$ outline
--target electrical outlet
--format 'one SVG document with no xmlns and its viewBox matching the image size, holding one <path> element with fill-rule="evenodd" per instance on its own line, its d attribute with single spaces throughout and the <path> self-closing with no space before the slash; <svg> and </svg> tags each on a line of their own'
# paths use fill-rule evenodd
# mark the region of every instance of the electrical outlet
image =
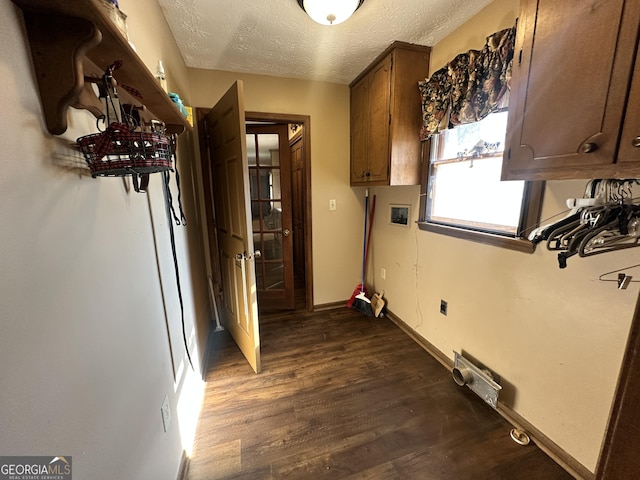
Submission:
<svg viewBox="0 0 640 480">
<path fill-rule="evenodd" d="M 165 395 L 161 407 L 161 412 L 163 424 L 164 431 L 165 433 L 168 431 L 171 420 L 171 414 L 169 402 L 167 395 Z"/>
<path fill-rule="evenodd" d="M 329 209 L 330 211 L 334 211 L 337 210 L 337 204 L 336 199 L 333 199 L 329 200 Z"/>
<path fill-rule="evenodd" d="M 386 270 L 385 268 L 381 268 L 380 271 L 380 275 L 382 279 L 386 279 Z"/>
<path fill-rule="evenodd" d="M 447 314 L 448 304 L 445 300 L 441 300 L 440 305 L 440 313 L 446 316 Z"/>
</svg>

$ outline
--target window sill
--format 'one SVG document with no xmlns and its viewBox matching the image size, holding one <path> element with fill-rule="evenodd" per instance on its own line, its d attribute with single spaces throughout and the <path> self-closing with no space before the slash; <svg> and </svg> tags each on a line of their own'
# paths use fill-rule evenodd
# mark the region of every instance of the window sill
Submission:
<svg viewBox="0 0 640 480">
<path fill-rule="evenodd" d="M 533 253 L 535 250 L 535 245 L 527 239 L 521 238 L 512 238 L 495 234 L 470 230 L 456 227 L 419 221 L 417 226 L 422 230 L 480 243 L 518 251 L 525 253 Z"/>
</svg>

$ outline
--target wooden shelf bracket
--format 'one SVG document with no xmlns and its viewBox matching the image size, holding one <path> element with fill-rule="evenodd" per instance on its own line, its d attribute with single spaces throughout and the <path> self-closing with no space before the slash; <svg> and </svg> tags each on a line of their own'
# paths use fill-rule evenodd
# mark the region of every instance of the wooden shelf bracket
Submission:
<svg viewBox="0 0 640 480">
<path fill-rule="evenodd" d="M 67 128 L 67 109 L 77 100 L 85 85 L 83 66 L 83 60 L 87 51 L 100 43 L 102 39 L 102 35 L 92 22 L 81 18 L 37 12 L 25 11 L 24 16 L 43 109 L 47 128 L 52 135 L 63 134 Z"/>
</svg>

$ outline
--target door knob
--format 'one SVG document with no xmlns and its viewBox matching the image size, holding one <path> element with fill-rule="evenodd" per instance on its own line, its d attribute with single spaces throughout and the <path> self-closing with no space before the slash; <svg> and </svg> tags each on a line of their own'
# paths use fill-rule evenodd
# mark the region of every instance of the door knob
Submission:
<svg viewBox="0 0 640 480">
<path fill-rule="evenodd" d="M 262 254 L 260 250 L 255 250 L 254 254 L 254 258 L 258 259 L 261 258 Z"/>
<path fill-rule="evenodd" d="M 284 229 L 283 232 L 284 237 L 288 237 L 290 234 L 291 233 L 289 229 Z"/>
<path fill-rule="evenodd" d="M 640 148 L 640 136 L 638 136 L 633 139 L 632 140 L 632 146 L 638 148 Z"/>
</svg>

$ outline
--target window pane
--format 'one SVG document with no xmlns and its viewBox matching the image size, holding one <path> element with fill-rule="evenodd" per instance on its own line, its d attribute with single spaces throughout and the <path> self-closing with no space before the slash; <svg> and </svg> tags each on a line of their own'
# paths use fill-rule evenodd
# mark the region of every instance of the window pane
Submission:
<svg viewBox="0 0 640 480">
<path fill-rule="evenodd" d="M 252 134 L 246 134 L 246 139 L 247 157 L 249 166 L 253 166 L 257 165 L 256 149 L 256 145 L 255 143 L 256 139 L 256 135 Z"/>
<path fill-rule="evenodd" d="M 481 121 L 447 130 L 433 137 L 426 215 L 427 221 L 513 235 L 517 235 L 523 204 L 525 181 L 501 181 L 502 153 L 506 131 L 507 111 L 492 113 Z"/>
<path fill-rule="evenodd" d="M 283 241 L 282 234 L 276 233 L 265 233 L 264 248 L 262 252 L 264 261 L 270 260 L 283 261 Z"/>
<path fill-rule="evenodd" d="M 262 166 L 279 166 L 279 134 L 259 134 L 258 139 L 258 152 L 259 164 Z"/>
<path fill-rule="evenodd" d="M 264 171 L 267 173 L 269 189 L 262 193 L 262 199 L 271 199 L 273 200 L 282 198 L 282 186 L 281 182 L 280 169 L 275 168 L 271 168 Z"/>
<path fill-rule="evenodd" d="M 461 223 L 468 226 L 493 230 L 502 230 L 515 234 L 519 223 L 524 189 L 524 181 L 500 181 L 502 161 L 502 156 L 433 165 L 428 216 L 429 220 L 453 224 Z"/>
<path fill-rule="evenodd" d="M 263 215 L 264 221 L 263 230 L 282 230 L 282 202 L 262 202 L 263 208 Z"/>
<path fill-rule="evenodd" d="M 442 153 L 437 159 L 450 159 L 463 158 L 488 151 L 492 153 L 503 151 L 506 131 L 508 112 L 504 111 L 491 114 L 481 121 L 456 127 L 452 129 L 446 130 L 441 134 L 444 138 L 444 147 Z"/>
<path fill-rule="evenodd" d="M 281 264 L 273 264 L 265 263 L 265 278 L 264 289 L 279 290 L 284 289 L 284 276 L 283 269 Z"/>
</svg>

